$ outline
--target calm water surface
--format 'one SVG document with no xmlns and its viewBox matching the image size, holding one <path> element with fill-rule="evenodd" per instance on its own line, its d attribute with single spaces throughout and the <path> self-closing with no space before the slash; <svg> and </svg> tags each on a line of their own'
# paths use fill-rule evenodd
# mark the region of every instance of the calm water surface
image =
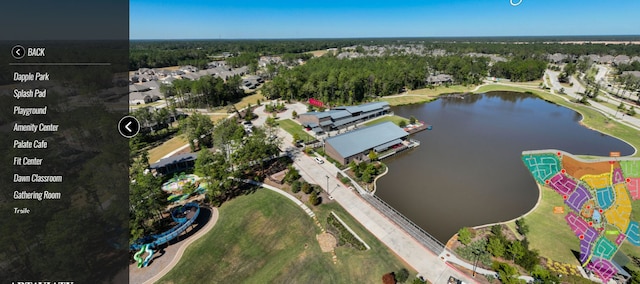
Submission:
<svg viewBox="0 0 640 284">
<path fill-rule="evenodd" d="M 443 98 L 428 104 L 403 106 L 392 108 L 396 114 L 405 117 L 413 116 L 433 126 L 433 130 L 416 133 L 413 138 L 421 141 L 421 147 L 384 161 L 389 167 L 389 173 L 377 181 L 377 195 L 442 242 L 446 242 L 462 226 L 474 226 L 513 219 L 529 211 L 537 202 L 538 190 L 534 181 L 522 162 L 520 156 L 523 150 L 558 149 L 579 155 L 593 155 L 608 156 L 610 151 L 619 151 L 624 155 L 632 155 L 635 149 L 620 140 L 602 134 L 579 125 L 581 115 L 569 109 L 551 104 L 531 95 L 506 92 L 493 92 L 488 94 L 467 96 L 463 99 L 457 98 Z"/>
</svg>

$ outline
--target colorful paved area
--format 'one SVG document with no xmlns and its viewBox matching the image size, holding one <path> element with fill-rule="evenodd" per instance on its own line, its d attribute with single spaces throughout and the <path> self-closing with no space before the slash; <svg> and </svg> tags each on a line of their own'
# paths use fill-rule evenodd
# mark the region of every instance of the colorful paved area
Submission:
<svg viewBox="0 0 640 284">
<path fill-rule="evenodd" d="M 640 199 L 640 158 L 600 158 L 592 160 L 581 160 L 564 151 L 547 151 L 530 151 L 524 152 L 522 158 L 524 163 L 536 181 L 540 184 L 546 185 L 558 193 L 568 208 L 565 220 L 580 242 L 580 262 L 588 269 L 592 271 L 606 283 L 618 273 L 617 268 L 611 261 L 625 240 L 636 246 L 640 246 L 640 225 L 637 221 L 631 220 L 632 212 L 632 201 Z"/>
</svg>

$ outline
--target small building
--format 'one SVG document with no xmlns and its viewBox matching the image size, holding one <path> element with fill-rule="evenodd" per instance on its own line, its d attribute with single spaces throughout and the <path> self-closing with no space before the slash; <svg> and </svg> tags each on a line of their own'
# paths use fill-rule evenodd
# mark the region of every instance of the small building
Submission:
<svg viewBox="0 0 640 284">
<path fill-rule="evenodd" d="M 605 56 L 601 56 L 598 61 L 599 64 L 611 64 L 613 62 L 614 58 L 614 56 L 610 55 L 603 55 Z"/>
<path fill-rule="evenodd" d="M 403 145 L 409 134 L 392 122 L 386 122 L 362 128 L 346 133 L 325 139 L 325 153 L 343 165 L 345 165 L 353 161 L 360 162 L 369 160 L 368 155 L 372 150 L 377 153 L 381 153 L 388 149 Z"/>
<path fill-rule="evenodd" d="M 629 56 L 625 55 L 619 55 L 613 58 L 612 64 L 616 66 L 623 64 L 627 64 L 631 63 L 631 59 Z"/>
<path fill-rule="evenodd" d="M 548 55 L 547 58 L 549 61 L 550 62 L 556 64 L 562 63 L 567 61 L 568 57 L 567 55 L 559 53 L 555 53 L 555 54 Z"/>
<path fill-rule="evenodd" d="M 157 162 L 150 165 L 150 169 L 154 170 L 158 173 L 163 175 L 167 175 L 175 173 L 184 171 L 194 167 L 198 154 L 194 153 L 188 153 L 184 154 L 181 154 L 166 158 L 164 158 Z"/>
<path fill-rule="evenodd" d="M 440 74 L 436 75 L 431 75 L 426 78 L 426 83 L 432 85 L 439 85 L 447 83 L 451 83 L 453 82 L 453 78 L 451 75 L 445 74 Z"/>
<path fill-rule="evenodd" d="M 640 79 L 640 71 L 625 71 L 621 74 L 622 76 L 629 75 L 633 76 L 635 77 L 639 79 Z"/>
<path fill-rule="evenodd" d="M 320 112 L 307 112 L 298 116 L 298 120 L 303 126 L 312 130 L 317 134 L 330 131 L 337 130 L 380 116 L 390 113 L 390 105 L 386 102 L 374 102 L 355 106 L 343 106 L 335 107 L 328 111 Z"/>
</svg>

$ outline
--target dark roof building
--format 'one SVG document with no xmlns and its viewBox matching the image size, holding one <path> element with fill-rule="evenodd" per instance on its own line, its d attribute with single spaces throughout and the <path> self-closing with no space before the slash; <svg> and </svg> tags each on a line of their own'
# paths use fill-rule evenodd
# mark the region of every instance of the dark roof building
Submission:
<svg viewBox="0 0 640 284">
<path fill-rule="evenodd" d="M 325 144 L 325 151 L 327 155 L 344 165 L 354 161 L 360 162 L 369 160 L 368 154 L 372 150 L 378 153 L 382 152 L 397 145 L 402 144 L 407 138 L 409 134 L 392 122 L 385 122 L 378 124 L 363 128 L 326 139 Z"/>
<path fill-rule="evenodd" d="M 176 172 L 180 172 L 191 168 L 195 166 L 195 161 L 198 155 L 197 153 L 186 153 L 162 159 L 156 163 L 150 165 L 150 168 L 163 175 L 171 174 Z"/>
<path fill-rule="evenodd" d="M 390 113 L 390 105 L 386 102 L 375 102 L 354 106 L 343 106 L 335 107 L 328 111 L 320 112 L 310 112 L 299 115 L 298 120 L 304 127 L 310 128 L 316 133 L 320 133 L 328 131 L 341 129 L 370 119 Z"/>
<path fill-rule="evenodd" d="M 441 74 L 437 75 L 431 75 L 426 78 L 426 81 L 428 84 L 437 85 L 445 83 L 451 83 L 453 82 L 453 78 L 451 75 L 445 74 Z"/>
</svg>

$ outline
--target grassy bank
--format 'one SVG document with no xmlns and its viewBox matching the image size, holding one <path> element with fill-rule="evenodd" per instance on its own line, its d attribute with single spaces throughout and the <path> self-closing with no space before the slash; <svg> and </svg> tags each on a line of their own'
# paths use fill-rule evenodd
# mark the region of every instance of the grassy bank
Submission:
<svg viewBox="0 0 640 284">
<path fill-rule="evenodd" d="M 529 227 L 529 232 L 526 236 L 530 242 L 530 247 L 539 251 L 542 256 L 565 263 L 578 265 L 579 263 L 571 250 L 580 252 L 579 241 L 564 219 L 565 214 L 553 214 L 554 207 L 559 206 L 565 207 L 562 197 L 549 188 L 543 187 L 540 192 L 542 196 L 540 203 L 536 209 L 524 218 L 525 222 Z M 511 226 L 515 226 L 515 222 L 510 222 Z"/>
<path fill-rule="evenodd" d="M 427 88 L 412 90 L 409 91 L 405 94 L 389 96 L 381 98 L 380 100 L 388 102 L 390 105 L 394 106 L 412 104 L 416 104 L 428 102 L 435 100 L 439 96 L 443 94 L 460 93 L 464 93 L 473 90 L 476 86 L 470 86 L 468 87 L 457 85 L 448 87 L 444 86 L 440 86 L 432 88 Z"/>
<path fill-rule="evenodd" d="M 403 121 L 407 124 L 409 124 L 409 119 L 407 119 L 403 117 L 395 115 L 391 115 L 393 116 L 384 116 L 365 123 L 363 123 L 367 126 L 369 126 L 385 122 L 389 122 L 390 121 L 397 125 L 399 125 L 401 121 Z"/>
<path fill-rule="evenodd" d="M 297 134 L 299 138 L 305 141 L 310 141 L 315 140 L 315 138 L 309 134 L 303 129 L 301 125 L 290 119 L 284 119 L 278 121 L 280 127 L 286 131 L 293 136 L 293 135 Z"/>
<path fill-rule="evenodd" d="M 189 247 L 180 261 L 159 283 L 378 283 L 383 274 L 401 268 L 401 262 L 374 238 L 359 226 L 351 227 L 371 245 L 373 250 L 359 251 L 352 248 L 336 248 L 338 262 L 334 265 L 330 253 L 322 253 L 316 239 L 319 229 L 310 217 L 294 204 L 276 193 L 265 190 L 259 190 L 254 194 L 239 197 L 224 204 L 220 209 L 220 217 L 215 227 L 204 236 Z M 319 220 L 324 220 L 332 209 L 351 226 L 353 221 L 336 203 L 328 205 L 321 205 L 316 212 Z"/>
<path fill-rule="evenodd" d="M 188 143 L 184 135 L 178 135 L 168 140 L 159 146 L 149 150 L 149 162 L 154 163 L 166 155 Z"/>
</svg>

